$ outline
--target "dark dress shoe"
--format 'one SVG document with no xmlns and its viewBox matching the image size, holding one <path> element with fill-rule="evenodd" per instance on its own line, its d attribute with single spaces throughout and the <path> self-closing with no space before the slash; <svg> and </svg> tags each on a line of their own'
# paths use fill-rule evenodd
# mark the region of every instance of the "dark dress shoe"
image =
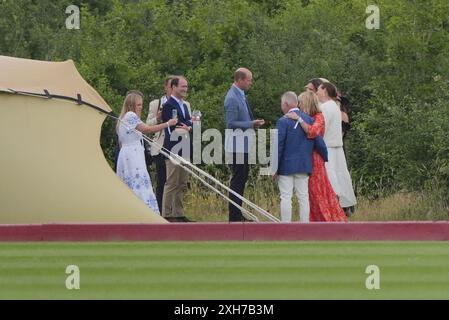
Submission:
<svg viewBox="0 0 449 320">
<path fill-rule="evenodd" d="M 254 220 L 250 219 L 247 218 L 242 215 L 242 216 L 237 219 L 234 216 L 233 218 L 228 221 L 230 222 L 255 222 Z"/>
<path fill-rule="evenodd" d="M 194 222 L 194 221 L 189 219 L 184 216 L 180 217 L 166 217 L 165 219 L 170 222 L 183 222 L 181 223 L 190 222 Z"/>
<path fill-rule="evenodd" d="M 191 220 L 184 216 L 180 217 L 178 217 L 178 222 L 196 222 L 192 220 Z"/>
</svg>

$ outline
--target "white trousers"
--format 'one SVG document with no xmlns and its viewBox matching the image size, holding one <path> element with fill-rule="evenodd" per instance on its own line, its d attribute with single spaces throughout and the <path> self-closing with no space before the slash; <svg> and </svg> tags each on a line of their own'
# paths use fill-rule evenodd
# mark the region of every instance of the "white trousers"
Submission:
<svg viewBox="0 0 449 320">
<path fill-rule="evenodd" d="M 281 222 L 292 222 L 292 203 L 291 199 L 293 195 L 293 190 L 296 190 L 296 195 L 298 199 L 300 211 L 300 222 L 309 222 L 310 207 L 309 203 L 308 182 L 309 178 L 308 174 L 293 174 L 295 175 L 283 176 L 279 176 L 278 184 L 279 186 L 281 201 L 280 208 L 281 206 Z"/>
</svg>

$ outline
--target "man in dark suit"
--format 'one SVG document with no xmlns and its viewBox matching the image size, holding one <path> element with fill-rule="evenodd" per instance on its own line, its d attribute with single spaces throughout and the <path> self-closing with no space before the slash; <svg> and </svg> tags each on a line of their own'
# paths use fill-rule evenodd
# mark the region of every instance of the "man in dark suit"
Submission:
<svg viewBox="0 0 449 320">
<path fill-rule="evenodd" d="M 152 161 L 155 165 L 157 186 L 156 187 L 156 196 L 159 208 L 162 210 L 162 205 L 163 193 L 166 180 L 166 167 L 165 162 L 166 158 L 159 152 L 164 143 L 165 135 L 164 129 L 153 134 L 153 140 L 157 143 L 150 146 L 150 149 Z M 162 123 L 162 107 L 168 100 L 171 96 L 172 89 L 171 88 L 171 81 L 176 76 L 171 76 L 166 77 L 164 84 L 164 88 L 165 94 L 161 98 L 152 100 L 149 105 L 149 110 L 146 122 L 149 125 L 154 125 Z"/>
<path fill-rule="evenodd" d="M 252 75 L 251 71 L 245 68 L 238 68 L 234 74 L 234 82 L 226 95 L 224 103 L 226 127 L 225 142 L 225 151 L 232 159 L 231 167 L 232 175 L 230 189 L 243 196 L 246 182 L 248 178 L 249 170 L 249 158 L 248 154 L 251 148 L 251 135 L 254 135 L 253 129 L 260 127 L 264 124 L 264 119 L 255 119 L 245 95 L 245 91 L 249 90 L 252 84 Z M 247 219 L 242 214 L 240 209 L 229 202 L 229 221 L 246 221 Z M 241 206 L 243 201 L 230 193 L 229 198 Z"/>
<path fill-rule="evenodd" d="M 294 122 L 285 117 L 281 117 L 278 121 L 276 126 L 278 134 L 277 144 L 278 146 L 278 153 L 273 157 L 272 166 L 273 178 L 278 180 L 281 198 L 281 218 L 282 222 L 292 222 L 292 206 L 291 199 L 295 189 L 299 203 L 300 209 L 300 222 L 309 222 L 309 215 L 310 209 L 309 202 L 308 183 L 309 175 L 312 171 L 312 153 L 315 143 L 314 139 L 308 139 L 306 134 L 303 129 Z M 298 103 L 297 97 L 294 92 L 285 92 L 281 99 L 281 107 L 284 114 L 291 112 L 295 112 L 299 115 L 301 120 L 309 124 L 313 124 L 314 120 L 297 107 Z"/>
<path fill-rule="evenodd" d="M 188 81 L 182 76 L 176 77 L 171 80 L 172 95 L 162 107 L 162 121 L 165 122 L 174 117 L 178 117 L 178 122 L 176 126 L 169 127 L 165 129 L 164 148 L 183 157 L 183 158 L 190 161 L 191 154 L 192 150 L 191 145 L 190 133 L 192 129 L 192 123 L 189 109 L 184 100 L 187 95 L 188 87 Z M 192 222 L 185 217 L 183 207 L 183 195 L 187 188 L 187 184 L 188 176 L 186 171 L 178 164 L 166 159 L 166 180 L 164 188 L 162 210 L 162 216 L 167 220 L 171 222 Z"/>
</svg>

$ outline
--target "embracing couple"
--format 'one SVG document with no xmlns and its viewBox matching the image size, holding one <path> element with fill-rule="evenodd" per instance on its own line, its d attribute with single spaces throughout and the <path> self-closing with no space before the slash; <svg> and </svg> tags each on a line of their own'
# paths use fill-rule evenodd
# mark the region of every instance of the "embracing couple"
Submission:
<svg viewBox="0 0 449 320">
<path fill-rule="evenodd" d="M 292 222 L 292 204 L 291 199 L 295 190 L 298 199 L 300 211 L 300 222 L 319 221 L 347 221 L 346 217 L 337 197 L 329 181 L 324 163 L 328 160 L 328 150 L 323 139 L 325 128 L 324 117 L 320 110 L 317 96 L 312 92 L 304 92 L 298 98 L 294 92 L 287 92 L 282 95 L 281 102 L 281 108 L 284 114 L 277 122 L 278 137 L 277 144 L 278 153 L 273 157 L 272 164 L 273 179 L 278 181 L 281 200 L 281 222 Z"/>
</svg>

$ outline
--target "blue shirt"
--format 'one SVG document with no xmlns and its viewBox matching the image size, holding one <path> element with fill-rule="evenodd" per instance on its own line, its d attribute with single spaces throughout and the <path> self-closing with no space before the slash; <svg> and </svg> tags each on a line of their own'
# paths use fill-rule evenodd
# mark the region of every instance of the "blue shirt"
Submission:
<svg viewBox="0 0 449 320">
<path fill-rule="evenodd" d="M 180 107 L 180 108 L 183 113 L 184 119 L 185 117 L 185 113 L 184 102 L 182 100 L 178 99 L 174 96 L 173 95 L 170 97 L 174 97 L 172 98 L 177 102 Z"/>
</svg>

